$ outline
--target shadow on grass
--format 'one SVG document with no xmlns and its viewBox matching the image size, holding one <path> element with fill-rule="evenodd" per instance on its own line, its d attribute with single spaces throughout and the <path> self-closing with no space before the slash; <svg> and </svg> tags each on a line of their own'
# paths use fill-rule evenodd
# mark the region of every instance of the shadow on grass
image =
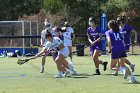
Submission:
<svg viewBox="0 0 140 93">
<path fill-rule="evenodd" d="M 133 75 L 137 77 L 139 76 L 140 78 L 140 75 Z"/>
<path fill-rule="evenodd" d="M 72 75 L 75 76 L 94 76 L 86 73 L 79 73 L 81 74 Z"/>
<path fill-rule="evenodd" d="M 88 78 L 90 77 L 82 76 L 72 76 L 70 77 L 68 78 Z"/>
<path fill-rule="evenodd" d="M 101 75 L 110 76 L 116 76 L 113 74 L 103 74 Z M 122 74 L 118 74 L 117 76 L 122 76 Z"/>
<path fill-rule="evenodd" d="M 67 77 L 72 78 L 89 78 L 90 76 L 94 76 L 86 73 L 80 73 L 75 75 L 69 76 Z"/>
<path fill-rule="evenodd" d="M 126 84 L 133 84 L 131 85 L 135 84 L 134 85 L 140 84 L 140 81 L 135 82 L 137 83 L 123 83 Z"/>
</svg>

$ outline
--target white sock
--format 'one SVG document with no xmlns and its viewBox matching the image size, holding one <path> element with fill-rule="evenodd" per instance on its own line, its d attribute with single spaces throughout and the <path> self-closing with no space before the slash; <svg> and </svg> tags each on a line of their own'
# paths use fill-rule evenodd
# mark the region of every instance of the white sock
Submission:
<svg viewBox="0 0 140 93">
<path fill-rule="evenodd" d="M 41 66 L 41 69 L 44 69 L 44 66 Z"/>
<path fill-rule="evenodd" d="M 74 67 L 70 64 L 66 65 L 70 68 L 68 69 L 72 71 L 74 70 Z"/>
<path fill-rule="evenodd" d="M 131 73 L 130 78 L 135 78 Z"/>
<path fill-rule="evenodd" d="M 44 66 L 41 66 L 41 68 L 44 68 Z"/>
<path fill-rule="evenodd" d="M 122 71 L 122 72 L 124 75 L 126 71 L 126 67 L 120 67 L 119 70 Z"/>
<path fill-rule="evenodd" d="M 62 71 L 58 71 L 58 74 L 61 75 L 64 73 Z"/>
</svg>

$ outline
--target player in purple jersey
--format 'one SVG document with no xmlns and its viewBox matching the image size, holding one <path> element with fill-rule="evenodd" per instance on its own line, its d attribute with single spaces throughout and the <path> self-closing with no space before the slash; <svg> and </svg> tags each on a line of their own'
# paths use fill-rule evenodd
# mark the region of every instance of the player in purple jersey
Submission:
<svg viewBox="0 0 140 93">
<path fill-rule="evenodd" d="M 135 41 L 133 42 L 137 43 L 137 33 L 132 26 L 131 26 L 127 24 L 125 19 L 123 18 L 118 17 L 117 20 L 118 25 L 119 23 L 120 32 L 123 36 L 124 38 L 124 42 L 126 49 L 127 52 L 129 52 L 130 46 L 130 37 L 131 33 L 134 33 L 135 37 Z"/>
<path fill-rule="evenodd" d="M 126 52 L 129 52 L 130 44 L 130 34 L 133 33 L 135 34 L 135 43 L 137 43 L 137 33 L 132 26 L 131 26 L 127 24 L 126 25 L 126 20 L 123 18 L 119 17 L 117 18 L 117 22 L 118 24 L 120 29 L 120 33 L 121 33 L 124 39 L 125 49 L 126 47 Z M 131 63 L 127 58 L 125 62 L 125 63 L 129 65 L 132 71 L 133 73 L 134 71 L 135 65 Z"/>
<path fill-rule="evenodd" d="M 116 21 L 114 20 L 112 20 L 108 22 L 108 26 L 110 30 L 105 33 L 106 35 L 109 49 L 109 53 L 111 53 L 111 62 L 110 66 L 113 71 L 122 71 L 123 75 L 124 75 L 124 79 L 127 79 L 128 76 L 130 76 L 130 81 L 131 83 L 135 83 L 137 82 L 135 78 L 132 74 L 128 67 L 125 66 L 125 57 L 127 57 L 124 44 L 123 43 L 123 38 L 120 32 L 119 31 L 119 27 Z M 120 66 L 116 66 L 118 62 L 119 61 Z"/>
<path fill-rule="evenodd" d="M 90 52 L 92 53 L 92 57 L 95 64 L 96 69 L 96 73 L 93 75 L 100 75 L 99 66 L 99 64 L 102 64 L 104 67 L 104 71 L 106 71 L 107 67 L 108 62 L 107 64 L 107 62 L 102 62 L 104 61 L 99 60 L 99 58 L 98 58 L 102 50 L 102 45 L 101 41 L 102 39 L 102 35 L 100 27 L 96 26 L 96 20 L 92 17 L 90 18 L 89 19 L 89 24 L 91 26 L 87 29 L 88 41 L 89 41 L 91 45 L 90 48 Z"/>
</svg>

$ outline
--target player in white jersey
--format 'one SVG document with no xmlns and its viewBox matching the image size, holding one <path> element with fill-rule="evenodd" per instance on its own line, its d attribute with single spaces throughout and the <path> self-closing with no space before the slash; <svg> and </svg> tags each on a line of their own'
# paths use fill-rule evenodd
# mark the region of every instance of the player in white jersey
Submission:
<svg viewBox="0 0 140 93">
<path fill-rule="evenodd" d="M 59 39 L 63 41 L 63 36 L 61 36 L 63 31 L 64 32 L 66 32 L 59 27 L 54 27 L 53 30 L 52 36 L 54 37 L 58 37 Z M 51 53 L 54 60 L 54 62 L 58 54 L 57 52 L 53 52 Z M 76 73 L 76 71 L 73 71 L 72 74 L 75 75 Z M 52 50 L 53 50 L 53 49 L 52 48 Z"/>
<path fill-rule="evenodd" d="M 46 29 L 42 31 L 41 36 L 41 44 L 44 48 L 46 44 L 45 34 L 46 36 L 47 31 L 51 33 L 53 37 L 59 37 L 59 31 L 57 31 L 58 29 L 57 30 L 58 27 L 51 28 L 51 26 L 50 22 L 45 22 L 46 28 Z M 46 58 L 47 54 L 45 52 L 42 57 L 42 64 L 40 72 L 41 73 L 45 72 L 44 71 L 44 67 L 46 62 Z M 57 55 L 57 53 L 53 53 L 55 52 L 51 53 L 52 56 L 54 60 L 55 60 L 55 59 Z M 43 42 L 43 43 L 42 44 L 42 42 Z"/>
<path fill-rule="evenodd" d="M 69 58 L 70 56 L 70 63 L 73 64 L 74 64 L 72 58 L 72 41 L 73 41 L 75 37 L 73 28 L 70 26 L 68 22 L 65 22 L 64 27 L 62 27 L 62 30 L 65 30 L 65 32 L 63 32 L 64 43 L 67 47 L 68 46 L 70 53 Z M 73 34 L 73 39 L 72 37 Z"/>
<path fill-rule="evenodd" d="M 53 37 L 51 33 L 49 31 L 46 35 L 46 37 L 47 41 L 45 46 L 40 53 L 39 53 L 35 56 L 25 60 L 35 59 L 44 53 L 48 53 L 53 52 L 49 50 L 51 50 L 54 49 L 52 50 L 58 51 L 58 55 L 55 60 L 56 64 L 57 64 L 58 74 L 56 77 L 58 78 L 62 78 L 64 72 L 64 76 L 65 76 L 70 72 L 66 69 L 72 70 L 71 71 L 76 73 L 72 65 L 68 64 L 68 63 L 65 58 L 68 57 L 69 53 L 69 51 L 68 47 L 64 45 L 62 41 L 57 37 Z"/>
<path fill-rule="evenodd" d="M 41 47 L 45 47 L 47 41 L 45 37 L 45 36 L 48 30 L 48 32 L 51 32 L 52 28 L 51 29 L 51 24 L 48 19 L 45 19 L 44 24 L 46 28 L 41 32 L 41 38 L 40 43 L 41 41 Z M 44 53 L 42 56 L 41 68 L 40 73 L 43 73 L 44 71 L 44 67 L 46 60 L 46 56 L 48 55 Z"/>
</svg>

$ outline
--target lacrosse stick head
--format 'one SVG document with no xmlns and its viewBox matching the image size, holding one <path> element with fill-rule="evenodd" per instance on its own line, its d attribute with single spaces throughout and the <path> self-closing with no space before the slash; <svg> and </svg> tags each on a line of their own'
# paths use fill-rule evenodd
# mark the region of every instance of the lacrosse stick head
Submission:
<svg viewBox="0 0 140 93">
<path fill-rule="evenodd" d="M 28 61 L 30 60 L 26 59 L 23 60 L 19 59 L 18 59 L 17 63 L 20 65 L 21 65 L 27 62 Z"/>
</svg>

